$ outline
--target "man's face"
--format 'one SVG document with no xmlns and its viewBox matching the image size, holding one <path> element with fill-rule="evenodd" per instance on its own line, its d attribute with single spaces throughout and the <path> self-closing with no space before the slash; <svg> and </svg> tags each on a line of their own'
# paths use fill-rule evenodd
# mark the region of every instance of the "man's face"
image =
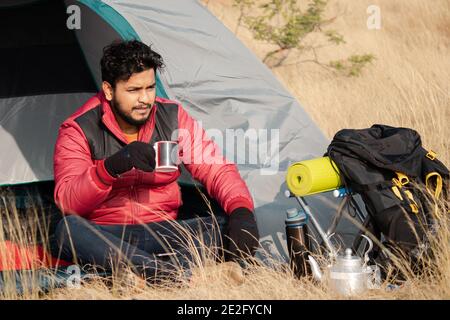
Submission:
<svg viewBox="0 0 450 320">
<path fill-rule="evenodd" d="M 111 90 L 111 104 L 116 115 L 129 124 L 135 126 L 139 126 L 145 123 L 149 117 L 151 109 L 154 103 L 156 96 L 156 88 L 155 73 L 153 69 L 149 69 L 139 73 L 135 73 L 127 80 L 120 80 L 116 82 L 115 88 Z"/>
</svg>

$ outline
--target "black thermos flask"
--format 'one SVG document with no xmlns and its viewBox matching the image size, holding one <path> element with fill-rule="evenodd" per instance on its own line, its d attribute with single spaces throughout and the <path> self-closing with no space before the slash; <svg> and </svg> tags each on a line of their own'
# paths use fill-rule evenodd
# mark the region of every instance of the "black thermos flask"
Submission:
<svg viewBox="0 0 450 320">
<path fill-rule="evenodd" d="M 305 212 L 296 208 L 286 210 L 287 217 L 285 221 L 286 227 L 286 237 L 290 261 L 290 265 L 296 276 L 300 278 L 309 274 L 310 270 L 309 263 L 307 262 L 309 246 L 309 241 L 307 229 L 307 216 Z"/>
</svg>

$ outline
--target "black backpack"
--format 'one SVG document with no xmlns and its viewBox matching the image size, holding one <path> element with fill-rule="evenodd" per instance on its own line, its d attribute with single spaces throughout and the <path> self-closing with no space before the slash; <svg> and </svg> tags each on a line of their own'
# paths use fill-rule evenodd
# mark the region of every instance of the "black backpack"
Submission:
<svg viewBox="0 0 450 320">
<path fill-rule="evenodd" d="M 341 180 L 348 189 L 360 195 L 365 204 L 366 210 L 371 219 L 371 226 L 370 230 L 378 239 L 383 234 L 386 243 L 409 254 L 422 241 L 426 232 L 432 225 L 436 214 L 442 214 L 442 210 L 436 212 L 435 200 L 443 200 L 448 204 L 449 192 L 449 170 L 436 157 L 435 152 L 425 150 L 422 146 L 420 135 L 414 130 L 406 128 L 398 128 L 385 125 L 375 125 L 367 129 L 344 129 L 337 132 L 327 150 L 327 154 L 335 163 L 340 171 Z"/>
</svg>

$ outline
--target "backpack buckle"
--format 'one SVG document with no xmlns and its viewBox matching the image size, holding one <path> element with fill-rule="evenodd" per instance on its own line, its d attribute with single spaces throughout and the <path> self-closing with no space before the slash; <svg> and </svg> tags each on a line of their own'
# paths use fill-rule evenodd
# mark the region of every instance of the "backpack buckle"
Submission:
<svg viewBox="0 0 450 320">
<path fill-rule="evenodd" d="M 404 191 L 408 198 L 409 198 L 410 202 L 409 204 L 412 211 L 412 212 L 416 214 L 419 213 L 419 207 L 416 201 L 415 200 L 413 195 L 411 191 L 407 190 Z"/>
<path fill-rule="evenodd" d="M 409 183 L 409 178 L 404 174 L 400 172 L 395 172 L 397 176 L 397 178 L 393 178 L 392 180 L 396 186 L 397 185 L 400 188 L 405 185 Z"/>
<path fill-rule="evenodd" d="M 429 150 L 427 154 L 426 155 L 427 158 L 433 161 L 434 160 L 436 159 L 437 153 L 432 150 Z"/>
<path fill-rule="evenodd" d="M 403 201 L 403 197 L 402 196 L 399 188 L 397 187 L 399 186 L 394 186 L 391 188 L 394 193 L 397 197 L 398 198 L 402 201 Z"/>
</svg>

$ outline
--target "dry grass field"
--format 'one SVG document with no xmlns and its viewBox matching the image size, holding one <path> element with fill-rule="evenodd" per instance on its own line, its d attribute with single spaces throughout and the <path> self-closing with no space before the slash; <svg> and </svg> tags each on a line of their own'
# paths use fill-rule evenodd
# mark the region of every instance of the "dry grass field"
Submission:
<svg viewBox="0 0 450 320">
<path fill-rule="evenodd" d="M 319 58 L 326 62 L 355 54 L 372 53 L 377 59 L 365 68 L 360 77 L 348 77 L 330 72 L 313 63 L 295 63 L 308 57 L 293 51 L 283 65 L 272 69 L 276 76 L 295 97 L 330 139 L 337 130 L 344 128 L 363 128 L 378 123 L 415 128 L 421 135 L 425 147 L 434 150 L 446 165 L 450 164 L 450 0 L 425 1 L 421 0 L 330 0 L 327 10 L 327 17 L 336 17 L 330 26 L 344 35 L 347 44 L 318 50 Z M 11 292 L 4 298 L 49 299 L 231 299 L 341 299 L 326 286 L 307 279 L 299 280 L 275 262 L 273 268 L 256 264 L 248 269 L 241 278 L 239 269 L 229 265 L 201 265 L 196 268 L 192 279 L 183 281 L 177 285 L 170 284 L 154 287 L 146 287 L 134 278 L 121 276 L 112 287 L 101 281 L 90 281 L 77 289 L 61 288 L 45 295 L 32 291 L 21 297 Z M 430 240 L 437 260 L 429 263 L 426 273 L 420 278 L 407 271 L 407 281 L 395 291 L 386 290 L 388 283 L 383 283 L 382 287 L 352 299 L 450 299 L 450 226 L 448 214 L 442 208 L 441 233 Z M 232 6 L 232 0 L 203 0 L 204 5 L 234 33 L 252 51 L 262 59 L 272 46 L 253 39 L 251 33 L 243 26 L 237 26 L 239 11 Z M 366 25 L 368 5 L 378 5 L 381 10 L 381 30 L 369 30 Z M 14 217 L 14 210 L 8 213 Z"/>
<path fill-rule="evenodd" d="M 318 49 L 319 59 L 324 62 L 341 59 L 354 54 L 370 53 L 377 57 L 375 61 L 364 69 L 360 77 L 348 77 L 334 74 L 313 63 L 295 63 L 312 57 L 293 51 L 284 64 L 271 70 L 312 117 L 330 139 L 341 128 L 365 128 L 377 123 L 414 128 L 421 134 L 425 147 L 433 149 L 446 164 L 450 164 L 450 59 L 450 0 L 423 1 L 419 0 L 330 0 L 327 7 L 326 18 L 336 18 L 327 28 L 338 30 L 344 37 L 346 44 Z M 238 27 L 237 23 L 239 14 L 238 9 L 232 6 L 233 0 L 204 0 L 205 5 L 253 52 L 262 59 L 273 46 L 252 39 L 252 34 L 244 26 Z M 381 29 L 368 30 L 367 25 L 369 15 L 366 11 L 370 5 L 378 5 L 381 13 Z M 314 42 L 316 35 L 312 34 L 310 42 Z"/>
<path fill-rule="evenodd" d="M 364 294 L 350 297 L 339 296 L 331 290 L 327 283 L 318 283 L 309 278 L 297 279 L 283 263 L 273 260 L 270 268 L 255 261 L 243 272 L 238 265 L 227 263 L 219 264 L 213 261 L 214 253 L 209 251 L 201 255 L 193 250 L 195 258 L 192 277 L 184 277 L 179 273 L 176 282 L 163 282 L 157 285 L 149 286 L 127 269 L 114 272 L 112 276 L 91 278 L 82 280 L 79 286 L 71 288 L 65 284 L 62 288 L 54 289 L 49 292 L 42 292 L 38 284 L 36 272 L 30 279 L 26 278 L 21 284 L 28 288 L 24 294 L 18 294 L 10 277 L 5 279 L 5 292 L 0 295 L 1 299 L 42 299 L 49 300 L 74 299 L 87 300 L 140 299 L 167 300 L 250 299 L 261 300 L 272 299 L 276 300 L 289 299 L 444 299 L 450 299 L 450 221 L 447 213 L 439 221 L 439 234 L 429 237 L 433 254 L 436 258 L 434 260 L 424 259 L 424 272 L 419 278 L 404 261 L 398 260 L 395 265 L 405 273 L 405 279 L 396 283 L 398 287 L 393 290 L 388 287 L 392 282 L 384 281 L 379 288 L 370 290 Z M 16 228 L 5 231 L 5 225 L 0 224 L 0 233 L 14 233 L 13 239 L 20 243 L 26 243 L 44 229 L 41 224 L 25 233 Z M 16 211 L 12 210 L 8 212 L 12 221 L 19 219 Z M 43 214 L 37 209 L 29 213 L 29 216 L 39 216 Z M 0 246 L 1 257 L 4 262 L 4 248 Z M 445 212 L 441 207 L 440 212 Z"/>
</svg>

